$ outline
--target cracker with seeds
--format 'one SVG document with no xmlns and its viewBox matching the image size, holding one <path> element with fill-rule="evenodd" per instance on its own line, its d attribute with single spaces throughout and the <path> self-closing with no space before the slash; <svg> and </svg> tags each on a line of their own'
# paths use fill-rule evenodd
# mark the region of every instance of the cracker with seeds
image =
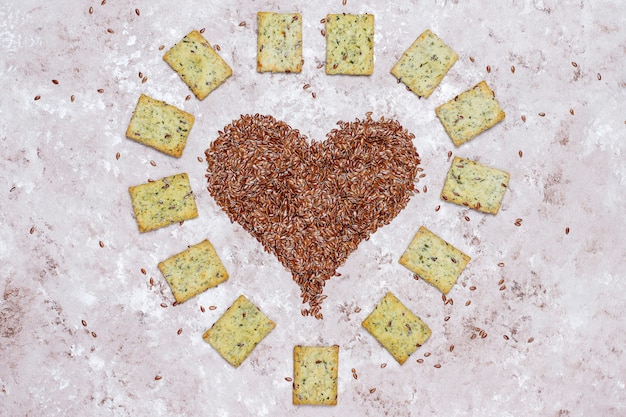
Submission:
<svg viewBox="0 0 626 417">
<path fill-rule="evenodd" d="M 257 71 L 262 73 L 264 72 L 283 73 L 301 73 L 303 63 L 302 52 L 302 19 L 300 14 L 296 13 L 287 13 L 257 12 L 258 29 L 257 40 Z"/>
<path fill-rule="evenodd" d="M 374 16 L 370 14 L 328 14 L 325 20 L 326 48 L 326 74 L 372 75 L 374 67 Z"/>
<path fill-rule="evenodd" d="M 304 346 L 296 345 L 293 350 L 294 372 L 292 396 L 293 404 L 298 405 L 336 405 L 338 396 L 338 361 L 339 345 L 327 346 Z"/>
<path fill-rule="evenodd" d="M 203 100 L 206 96 L 222 84 L 228 78 L 232 75 L 232 69 L 213 48 L 209 42 L 202 35 L 199 31 L 195 30 L 188 34 L 179 42 L 166 52 L 163 58 L 179 75 L 192 91 L 199 100 Z"/>
<path fill-rule="evenodd" d="M 275 323 L 259 310 L 246 296 L 240 295 L 218 320 L 204 333 L 203 338 L 209 344 L 228 362 L 236 368 L 250 355 L 253 350 L 275 327 Z"/>
<path fill-rule="evenodd" d="M 153 148 L 172 156 L 181 157 L 189 134 L 194 122 L 193 115 L 163 101 L 154 99 L 141 93 L 126 132 L 126 137 Z"/>
<path fill-rule="evenodd" d="M 447 294 L 453 286 L 471 258 L 467 255 L 444 240 L 423 226 L 421 226 L 410 243 L 408 247 L 401 257 L 399 263 L 407 268 L 424 280 L 440 290 L 442 293 Z"/>
<path fill-rule="evenodd" d="M 155 181 L 129 187 L 129 191 L 136 219 L 140 232 L 145 232 L 161 228 L 172 224 L 198 217 L 198 212 L 187 173 L 181 173 Z"/>
<path fill-rule="evenodd" d="M 450 138 L 457 147 L 466 142 L 474 138 L 481 133 L 497 124 L 505 118 L 505 113 L 495 98 L 495 95 L 484 80 L 470 89 L 460 94 L 451 100 L 435 108 L 436 114 Z"/>
<path fill-rule="evenodd" d="M 420 97 L 428 98 L 458 59 L 458 55 L 436 35 L 429 30 L 425 30 L 404 53 L 391 70 L 392 74 L 412 91 Z"/>
<path fill-rule="evenodd" d="M 375 308 L 361 324 L 383 347 L 385 347 L 398 363 L 402 365 L 409 357 L 413 353 L 428 340 L 432 332 L 428 326 L 417 316 L 411 311 L 397 298 L 389 291 L 380 301 Z"/>
<path fill-rule="evenodd" d="M 510 175 L 508 172 L 486 166 L 474 161 L 456 156 L 453 160 L 449 170 L 440 196 L 443 200 L 471 208 L 483 212 L 493 214 L 497 214 L 500 208 L 503 197 L 508 186 Z"/>
<path fill-rule="evenodd" d="M 229 276 L 213 246 L 207 239 L 159 263 L 158 266 L 170 288 L 174 296 L 177 303 L 182 303 L 195 296 L 227 280 Z"/>
</svg>

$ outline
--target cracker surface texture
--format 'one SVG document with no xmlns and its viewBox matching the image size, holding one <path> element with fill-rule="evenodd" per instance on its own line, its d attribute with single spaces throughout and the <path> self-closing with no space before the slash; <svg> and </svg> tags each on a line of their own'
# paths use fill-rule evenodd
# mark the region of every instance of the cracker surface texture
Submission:
<svg viewBox="0 0 626 417">
<path fill-rule="evenodd" d="M 154 99 L 141 93 L 126 132 L 126 137 L 175 157 L 181 157 L 190 131 L 194 123 L 193 115 L 163 101 Z"/>
<path fill-rule="evenodd" d="M 172 224 L 198 217 L 198 212 L 187 173 L 181 173 L 152 182 L 129 187 L 129 191 L 136 219 L 140 232 L 145 232 L 161 228 Z"/>
<path fill-rule="evenodd" d="M 159 263 L 158 266 L 170 288 L 175 298 L 177 303 L 182 303 L 195 296 L 227 280 L 229 276 L 218 255 L 214 247 L 207 239 L 195 245 L 191 246 L 187 249 Z"/>
<path fill-rule="evenodd" d="M 293 404 L 298 405 L 336 405 L 338 396 L 338 383 L 339 345 L 327 346 L 304 346 L 296 345 L 293 350 L 294 372 L 294 377 L 292 394 Z"/>
<path fill-rule="evenodd" d="M 257 71 L 262 72 L 285 73 L 301 73 L 303 61 L 302 54 L 302 18 L 300 14 L 296 13 L 286 13 L 258 12 L 257 17 L 258 26 L 257 43 Z"/>
<path fill-rule="evenodd" d="M 481 133 L 497 124 L 505 118 L 505 113 L 495 98 L 495 95 L 484 80 L 470 89 L 460 94 L 451 100 L 435 108 L 436 114 L 450 138 L 457 147 L 466 142 L 474 138 Z"/>
<path fill-rule="evenodd" d="M 471 160 L 455 156 L 450 167 L 441 193 L 440 198 L 446 201 L 471 208 L 483 212 L 493 214 L 497 214 L 499 210 L 511 176 L 508 172 L 486 166 Z"/>
<path fill-rule="evenodd" d="M 241 294 L 219 319 L 204 333 L 203 338 L 208 343 L 230 364 L 237 367 L 247 358 L 254 349 L 275 327 L 275 323 L 264 314 L 248 299 Z"/>
<path fill-rule="evenodd" d="M 417 316 L 411 311 L 392 293 L 388 292 L 380 301 L 376 307 L 362 323 L 362 326 L 393 356 L 396 361 L 402 365 L 409 357 L 413 353 L 428 340 L 432 332 L 430 328 Z"/>
<path fill-rule="evenodd" d="M 437 36 L 429 30 L 425 30 L 404 53 L 391 70 L 392 74 L 412 91 L 420 97 L 428 98 L 451 68 L 458 59 L 457 53 L 447 45 Z"/>
<path fill-rule="evenodd" d="M 440 290 L 442 293 L 447 294 L 453 286 L 471 258 L 467 255 L 444 240 L 423 226 L 421 226 L 405 251 L 400 258 L 399 263 L 407 268 L 424 280 Z"/>
<path fill-rule="evenodd" d="M 325 21 L 326 45 L 326 74 L 372 75 L 374 67 L 374 15 L 366 14 L 328 14 Z"/>
<path fill-rule="evenodd" d="M 232 70 L 228 64 L 215 51 L 209 42 L 196 30 L 188 34 L 179 42 L 166 52 L 163 58 L 179 75 L 192 91 L 199 100 L 203 100 L 206 96 L 222 84 L 226 79 L 232 75 Z"/>
</svg>

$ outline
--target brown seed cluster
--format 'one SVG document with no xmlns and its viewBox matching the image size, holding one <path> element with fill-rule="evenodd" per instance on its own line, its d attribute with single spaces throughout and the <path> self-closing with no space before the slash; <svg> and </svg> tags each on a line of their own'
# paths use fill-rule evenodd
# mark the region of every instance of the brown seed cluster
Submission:
<svg viewBox="0 0 626 417">
<path fill-rule="evenodd" d="M 301 289 L 303 302 L 310 305 L 302 314 L 322 318 L 321 306 L 325 281 L 336 275 L 336 270 L 357 247 L 360 242 L 366 239 L 380 227 L 388 223 L 405 207 L 415 190 L 416 176 L 420 158 L 412 142 L 414 136 L 406 131 L 397 121 L 381 119 L 376 122 L 369 117 L 353 122 L 338 122 L 339 128 L 328 133 L 325 141 L 308 144 L 307 137 L 271 116 L 244 115 L 225 127 L 206 152 L 208 190 L 232 221 L 238 222 L 287 268 Z"/>
</svg>

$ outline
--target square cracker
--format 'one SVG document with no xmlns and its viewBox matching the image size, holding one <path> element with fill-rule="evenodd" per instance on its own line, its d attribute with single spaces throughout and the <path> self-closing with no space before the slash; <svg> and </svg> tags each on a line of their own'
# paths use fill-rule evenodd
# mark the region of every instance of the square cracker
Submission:
<svg viewBox="0 0 626 417">
<path fill-rule="evenodd" d="M 275 327 L 275 323 L 266 316 L 248 299 L 241 294 L 216 322 L 204 333 L 203 338 L 209 344 L 228 362 L 236 368 L 249 356 L 252 351 Z"/>
<path fill-rule="evenodd" d="M 197 208 L 187 173 L 181 173 L 155 181 L 129 187 L 133 207 L 136 219 L 140 232 L 146 232 L 170 225 L 182 221 L 192 219 L 198 216 Z"/>
<path fill-rule="evenodd" d="M 440 196 L 443 200 L 468 207 L 483 212 L 493 214 L 497 214 L 500 208 L 502 200 L 510 179 L 510 173 L 486 166 L 474 161 L 456 156 L 453 160 L 449 170 Z"/>
<path fill-rule="evenodd" d="M 294 378 L 292 394 L 292 402 L 296 405 L 336 405 L 338 394 L 338 359 L 339 345 L 327 346 L 304 346 L 296 345 L 293 350 L 294 370 Z"/>
<path fill-rule="evenodd" d="M 328 14 L 325 20 L 326 42 L 326 74 L 372 75 L 374 67 L 374 16 L 369 14 Z"/>
<path fill-rule="evenodd" d="M 435 108 L 436 114 L 450 138 L 457 147 L 466 142 L 472 139 L 484 131 L 494 126 L 505 118 L 504 112 L 495 98 L 495 95 L 484 80 L 470 89 L 458 95 L 451 100 Z"/>
<path fill-rule="evenodd" d="M 258 29 L 257 42 L 257 72 L 264 72 L 301 73 L 303 63 L 302 52 L 302 18 L 300 14 L 296 13 L 287 13 L 257 12 Z"/>
<path fill-rule="evenodd" d="M 163 101 L 154 99 L 141 93 L 126 132 L 126 137 L 175 157 L 181 157 L 190 131 L 194 123 L 193 115 Z"/>
<path fill-rule="evenodd" d="M 456 282 L 456 281 L 471 258 L 467 255 L 444 240 L 423 226 L 421 226 L 410 243 L 408 247 L 401 257 L 399 263 L 407 268 L 424 280 L 439 289 L 442 293 L 447 294 Z"/>
<path fill-rule="evenodd" d="M 159 263 L 158 267 L 171 289 L 177 303 L 181 303 L 227 280 L 229 276 L 213 246 L 207 239 Z"/>
<path fill-rule="evenodd" d="M 432 333 L 429 327 L 390 292 L 388 292 L 366 319 L 362 322 L 362 326 L 384 347 L 389 351 L 396 361 L 402 365 L 407 360 L 409 356 L 425 343 Z"/>
<path fill-rule="evenodd" d="M 166 52 L 163 58 L 179 75 L 192 91 L 199 100 L 203 99 L 211 92 L 221 85 L 226 79 L 232 75 L 232 70 L 228 64 L 215 51 L 209 42 L 201 35 L 199 31 L 195 30 L 188 34 L 179 42 Z"/>
<path fill-rule="evenodd" d="M 457 60 L 459 55 L 429 30 L 425 30 L 404 53 L 391 70 L 392 74 L 418 96 L 428 98 Z"/>
</svg>

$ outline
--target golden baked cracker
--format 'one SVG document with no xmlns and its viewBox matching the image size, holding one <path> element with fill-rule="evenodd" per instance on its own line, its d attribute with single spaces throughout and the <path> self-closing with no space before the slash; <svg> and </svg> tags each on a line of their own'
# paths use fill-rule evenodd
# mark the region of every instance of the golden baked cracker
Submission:
<svg viewBox="0 0 626 417">
<path fill-rule="evenodd" d="M 391 70 L 392 74 L 412 91 L 420 97 L 428 98 L 451 68 L 458 59 L 458 55 L 436 35 L 429 30 L 425 30 L 404 53 Z"/>
<path fill-rule="evenodd" d="M 450 167 L 440 196 L 443 200 L 471 208 L 483 212 L 493 214 L 497 214 L 500 208 L 503 197 L 508 186 L 510 175 L 508 172 L 486 166 L 471 160 L 455 156 Z"/>
<path fill-rule="evenodd" d="M 188 34 L 179 42 L 166 52 L 163 58 L 179 75 L 192 91 L 199 100 L 203 100 L 207 95 L 221 85 L 226 79 L 232 75 L 232 69 L 213 48 L 209 42 L 202 35 L 199 31 L 195 30 Z"/>
<path fill-rule="evenodd" d="M 302 54 L 302 18 L 300 14 L 296 13 L 287 13 L 257 12 L 258 27 L 257 42 L 257 72 L 266 72 L 301 73 L 303 63 Z"/>
<path fill-rule="evenodd" d="M 305 346 L 295 345 L 293 351 L 294 371 L 294 375 L 292 395 L 292 402 L 296 405 L 337 405 L 338 391 L 338 383 L 339 345 L 327 346 Z"/>
<path fill-rule="evenodd" d="M 402 365 L 409 357 L 413 353 L 428 340 L 432 332 L 426 324 L 389 291 L 380 301 L 375 308 L 361 324 L 382 346 L 386 348 L 396 361 Z"/>
<path fill-rule="evenodd" d="M 368 14 L 328 14 L 325 20 L 326 46 L 326 74 L 372 75 L 374 67 L 374 15 Z"/>
<path fill-rule="evenodd" d="M 133 208 L 140 233 L 153 230 L 186 220 L 198 217 L 198 212 L 187 173 L 181 173 L 155 181 L 129 187 Z"/>
<path fill-rule="evenodd" d="M 450 138 L 457 147 L 466 142 L 472 139 L 484 131 L 494 126 L 505 118 L 505 113 L 495 98 L 495 95 L 484 80 L 470 89 L 458 95 L 451 100 L 435 108 L 436 114 Z"/>
<path fill-rule="evenodd" d="M 187 138 L 194 123 L 193 115 L 163 101 L 154 99 L 141 93 L 126 132 L 126 137 L 175 157 L 181 157 L 186 144 Z"/>
<path fill-rule="evenodd" d="M 439 289 L 442 293 L 447 294 L 453 286 L 461 273 L 471 258 L 423 226 L 421 226 L 410 243 L 408 247 L 401 257 L 399 263 L 407 268 L 424 280 Z"/>
<path fill-rule="evenodd" d="M 190 246 L 185 250 L 159 263 L 158 266 L 169 286 L 175 298 L 177 303 L 182 303 L 191 298 L 227 280 L 229 276 L 213 246 L 207 239 L 195 245 Z"/>
<path fill-rule="evenodd" d="M 246 296 L 240 295 L 218 320 L 204 333 L 203 338 L 209 344 L 228 362 L 236 368 L 249 356 L 252 351 L 275 327 L 275 323 L 259 310 Z"/>
</svg>

